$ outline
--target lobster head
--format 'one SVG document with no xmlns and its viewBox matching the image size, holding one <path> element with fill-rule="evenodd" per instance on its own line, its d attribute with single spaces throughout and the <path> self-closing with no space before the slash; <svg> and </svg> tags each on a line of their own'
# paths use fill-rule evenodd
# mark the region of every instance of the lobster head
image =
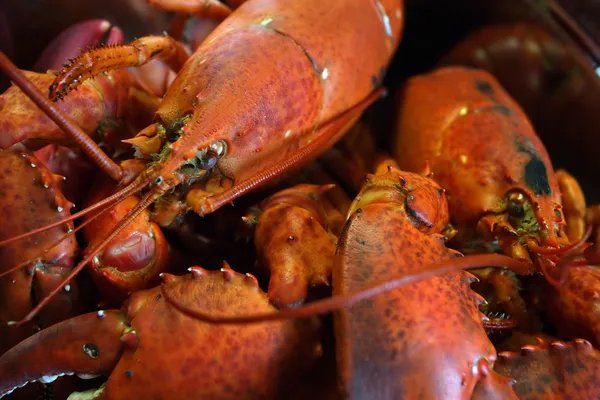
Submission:
<svg viewBox="0 0 600 400">
<path fill-rule="evenodd" d="M 496 244 L 506 253 L 518 259 L 529 260 L 529 252 L 536 246 L 558 247 L 565 235 L 559 184 L 547 151 L 521 107 L 503 88 L 495 77 L 487 71 L 456 66 L 439 68 L 427 74 L 416 76 L 408 80 L 398 95 L 398 115 L 394 140 L 394 154 L 402 170 L 419 171 L 427 161 L 435 181 L 446 189 L 452 224 L 459 232 L 455 239 L 463 249 L 482 239 L 489 250 L 496 250 Z"/>
</svg>

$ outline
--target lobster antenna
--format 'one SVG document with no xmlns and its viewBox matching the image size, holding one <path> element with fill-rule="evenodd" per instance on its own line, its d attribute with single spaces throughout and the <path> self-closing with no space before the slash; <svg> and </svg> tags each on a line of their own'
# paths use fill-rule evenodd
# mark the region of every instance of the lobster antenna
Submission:
<svg viewBox="0 0 600 400">
<path fill-rule="evenodd" d="M 517 325 L 515 321 L 511 319 L 491 319 L 486 321 L 486 320 L 482 321 L 484 329 L 493 330 L 508 330 L 513 329 L 517 327 Z"/>
<path fill-rule="evenodd" d="M 112 195 L 78 212 L 70 216 L 50 224 L 16 236 L 0 241 L 0 247 L 7 245 L 19 240 L 24 239 L 39 233 L 43 232 L 79 218 L 105 205 L 107 210 L 115 206 L 132 194 L 144 188 L 152 179 L 148 179 L 143 181 L 135 181 Z"/>
<path fill-rule="evenodd" d="M 164 282 L 160 288 L 167 302 L 186 315 L 207 322 L 222 324 L 245 324 L 284 320 L 294 318 L 306 318 L 339 310 L 352 305 L 358 302 L 372 297 L 404 285 L 418 282 L 436 276 L 459 270 L 466 270 L 487 267 L 494 267 L 503 266 L 521 274 L 527 274 L 529 270 L 529 263 L 525 263 L 504 255 L 494 254 L 467 255 L 460 258 L 454 258 L 425 266 L 422 271 L 406 274 L 399 278 L 371 285 L 350 294 L 336 296 L 326 299 L 314 302 L 298 308 L 279 311 L 241 316 L 212 316 L 206 313 L 192 309 L 178 302 L 180 300 L 168 290 L 169 284 Z"/>
<path fill-rule="evenodd" d="M 54 289 L 43 299 L 20 321 L 9 321 L 7 325 L 14 325 L 19 326 L 31 320 L 63 287 L 81 271 L 85 265 L 91 261 L 102 250 L 125 228 L 145 209 L 160 195 L 160 193 L 151 191 L 146 194 L 134 208 L 130 210 L 126 216 L 118 222 L 109 235 L 101 242 L 89 251 L 89 252 L 77 265 L 66 278 L 64 278 L 58 286 Z"/>
<path fill-rule="evenodd" d="M 112 178 L 113 180 L 118 181 L 122 178 L 123 174 L 121 167 L 117 164 L 108 156 L 101 149 L 84 131 L 66 116 L 47 98 L 31 82 L 10 60 L 1 50 L 0 52 L 0 70 L 6 74 L 13 83 L 17 86 L 57 125 L 67 133 L 97 165 L 100 169 Z"/>
<path fill-rule="evenodd" d="M 318 136 L 318 137 L 291 157 L 291 158 L 262 171 L 257 175 L 243 181 L 227 190 L 212 196 L 207 199 L 210 203 L 211 211 L 216 210 L 227 203 L 260 185 L 268 182 L 280 175 L 282 171 L 286 171 L 299 164 L 321 154 L 323 148 L 329 148 L 324 144 L 333 139 L 326 135 Z M 342 112 L 323 122 L 321 126 L 325 126 L 335 123 L 353 113 L 359 114 L 370 105 L 381 97 L 385 96 L 387 92 L 385 88 L 379 88 L 358 103 Z"/>
<path fill-rule="evenodd" d="M 5 271 L 0 274 L 0 278 L 1 278 L 24 267 L 29 263 L 31 263 L 36 259 L 42 257 L 46 253 L 51 250 L 58 245 L 72 234 L 74 234 L 82 229 L 91 222 L 98 217 L 111 209 L 113 207 L 108 207 L 103 210 L 86 221 L 82 223 L 76 228 L 64 234 L 60 239 L 50 246 L 30 259 L 23 262 L 16 266 Z"/>
</svg>

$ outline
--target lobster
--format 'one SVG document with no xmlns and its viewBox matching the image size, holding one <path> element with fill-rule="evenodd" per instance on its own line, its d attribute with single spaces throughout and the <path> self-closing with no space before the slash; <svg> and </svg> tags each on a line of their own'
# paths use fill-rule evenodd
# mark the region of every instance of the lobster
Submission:
<svg viewBox="0 0 600 400">
<path fill-rule="evenodd" d="M 592 149 L 598 145 L 595 132 L 597 115 L 593 106 L 600 95 L 600 88 L 595 68 L 575 47 L 560 39 L 543 26 L 531 23 L 516 23 L 487 26 L 470 34 L 441 58 L 439 65 L 464 65 L 487 70 L 494 75 L 510 95 L 517 101 L 528 116 L 547 148 L 554 151 L 554 163 L 565 165 L 583 177 L 590 166 L 578 159 L 574 162 L 568 159 L 569 154 L 585 154 L 584 160 L 593 159 Z M 582 193 L 570 193 L 563 201 L 567 219 L 567 235 L 571 241 L 579 240 L 585 230 L 585 199 Z M 562 192 L 581 192 L 577 188 L 578 184 L 569 176 L 562 179 L 561 175 L 569 175 L 565 171 L 557 170 L 558 180 L 568 184 L 560 187 Z M 578 42 L 587 43 L 588 51 L 596 52 L 594 46 L 584 32 L 575 28 L 573 33 Z M 562 138 L 567 131 L 580 140 L 563 142 Z M 570 17 L 559 11 L 558 16 L 569 21 Z M 555 3 L 549 2 L 552 8 L 558 7 Z"/>
<path fill-rule="evenodd" d="M 436 181 L 447 191 L 451 218 L 451 229 L 447 230 L 451 245 L 465 251 L 501 251 L 517 259 L 530 262 L 533 256 L 532 273 L 536 269 L 542 272 L 558 288 L 557 276 L 550 271 L 550 267 L 558 262 L 558 255 L 584 245 L 587 234 L 576 231 L 576 241 L 571 241 L 566 232 L 562 203 L 577 207 L 583 194 L 576 180 L 566 173 L 555 174 L 546 149 L 518 104 L 506 93 L 495 78 L 486 71 L 461 67 L 443 67 L 430 73 L 409 79 L 398 95 L 398 114 L 393 143 L 393 152 L 401 168 L 415 172 L 427 164 Z M 524 301 L 518 296 L 507 296 L 504 306 L 521 325 L 533 332 L 537 329 Z M 571 223 L 576 215 L 585 215 L 585 208 L 566 217 Z M 478 276 L 484 278 L 485 271 L 480 271 Z"/>
<path fill-rule="evenodd" d="M 428 178 L 391 169 L 388 173 L 369 177 L 364 189 L 352 205 L 349 220 L 338 243 L 339 257 L 334 258 L 334 294 L 346 293 L 368 281 L 374 282 L 402 276 L 402 270 L 394 271 L 393 266 L 404 266 L 408 278 L 439 274 L 441 265 L 450 274 L 411 285 L 373 300 L 370 307 L 352 307 L 336 320 L 338 340 L 336 345 L 346 392 L 381 395 L 381 387 L 395 394 L 403 381 L 405 390 L 446 396 L 473 391 L 479 378 L 492 380 L 501 390 L 509 381 L 487 369 L 488 362 L 494 360 L 495 352 L 485 333 L 477 305 L 477 295 L 469 290 L 469 277 L 463 272 L 452 271 L 466 266 L 507 265 L 523 272 L 527 265 L 508 257 L 496 255 L 473 256 L 456 259 L 457 252 L 445 248 L 443 237 L 437 233 L 447 225 L 448 215 L 443 189 Z M 225 265 L 221 271 L 209 272 L 195 267 L 187 278 L 164 274 L 162 287 L 134 293 L 121 312 L 104 310 L 99 314 L 108 321 L 105 325 L 94 312 L 58 324 L 27 339 L 1 358 L 0 394 L 40 377 L 72 373 L 83 375 L 112 374 L 98 394 L 107 398 L 132 395 L 159 398 L 169 395 L 186 396 L 191 386 L 180 383 L 180 374 L 170 373 L 162 379 L 155 379 L 169 362 L 161 362 L 160 372 L 148 367 L 155 364 L 157 354 L 167 358 L 170 353 L 161 348 L 164 335 L 181 337 L 181 351 L 188 355 L 204 353 L 189 351 L 189 346 L 199 346 L 220 355 L 221 359 L 231 359 L 220 351 L 206 345 L 205 334 L 229 344 L 232 333 L 202 333 L 225 328 L 199 321 L 182 314 L 209 313 L 211 318 L 232 317 L 263 310 L 268 317 L 284 318 L 290 311 L 278 311 L 272 306 L 261 309 L 243 293 L 251 287 L 251 293 L 267 302 L 264 294 L 259 295 L 257 281 L 250 275 L 242 276 L 233 272 Z M 439 341 L 419 340 L 425 332 L 430 332 L 440 321 L 416 310 L 414 304 L 422 304 L 430 296 L 439 296 L 439 290 L 451 293 L 443 307 L 448 310 L 449 320 L 460 322 L 462 329 L 450 338 L 447 331 L 439 330 Z M 186 381 L 200 382 L 199 377 L 208 374 L 218 383 L 224 379 L 208 361 L 213 358 L 205 355 L 206 369 L 193 356 L 193 369 L 184 366 Z M 460 367 L 450 376 L 445 370 L 434 368 L 433 359 L 422 355 L 440 351 L 441 346 L 445 351 L 456 348 L 452 353 Z M 434 387 L 428 384 L 412 388 L 407 383 L 413 372 L 404 366 L 409 364 L 437 375 L 444 382 Z M 251 399 L 260 386 L 268 399 L 274 392 L 275 378 L 267 385 L 264 378 L 273 376 L 251 363 L 255 375 L 264 379 L 244 387 Z M 226 386 L 239 397 L 238 387 L 227 382 L 212 387 L 212 398 L 228 398 Z M 53 355 L 52 360 L 32 369 L 28 359 L 52 359 L 44 354 L 65 345 L 67 349 L 62 355 Z M 270 349 L 266 356 L 278 354 L 278 349 L 259 336 L 260 346 L 243 346 L 244 351 Z M 298 355 L 314 354 L 294 344 L 293 339 L 288 339 L 282 346 Z M 369 368 L 389 372 L 381 377 L 386 382 L 373 382 Z M 211 396 L 207 384 L 205 393 L 194 385 L 195 397 Z M 249 327 L 228 327 L 242 335 Z M 392 233 L 380 227 L 382 220 L 387 220 Z M 109 345 L 108 340 L 118 343 L 119 337 L 123 347 Z M 238 351 L 235 346 L 227 345 L 223 351 Z M 39 341 L 52 341 L 50 346 L 38 346 Z M 305 311 L 319 302 L 292 311 Z M 370 363 L 360 362 L 367 352 Z M 303 346 L 313 343 L 303 337 Z M 465 352 L 463 344 L 468 344 L 472 350 Z M 377 318 L 371 314 L 377 310 L 382 312 Z M 398 384 L 390 387 L 388 377 Z M 403 307 L 403 317 L 395 307 Z M 144 361 L 151 353 L 153 362 Z M 474 340 L 463 340 L 467 333 Z M 448 340 L 461 342 L 450 346 Z M 400 249 L 403 257 L 394 257 Z M 155 328 L 169 326 L 168 331 Z M 160 385 L 148 385 L 155 380 Z"/>
<path fill-rule="evenodd" d="M 317 157 L 334 144 L 360 116 L 363 110 L 383 93 L 379 87 L 387 66 L 398 45 L 404 17 L 401 0 L 368 2 L 342 1 L 324 3 L 313 0 L 307 2 L 251 0 L 242 4 L 218 26 L 190 57 L 182 44 L 167 36 L 143 37 L 127 46 L 94 49 L 84 53 L 69 63 L 49 86 L 51 99 L 69 99 L 67 92 L 84 85 L 83 81 L 101 72 L 142 64 L 159 57 L 178 72 L 156 111 L 156 122 L 141 131 L 137 138 L 160 144 L 160 150 L 149 159 L 147 168 L 134 178 L 125 180 L 122 168 L 98 149 L 97 145 L 71 121 L 62 117 L 53 105 L 30 84 L 6 57 L 0 54 L 0 67 L 11 79 L 81 145 L 83 149 L 106 174 L 118 181 L 122 188 L 113 195 L 70 217 L 74 219 L 98 210 L 104 211 L 144 188 L 149 188 L 140 201 L 101 242 L 89 249 L 88 253 L 72 271 L 70 279 L 146 208 L 172 190 L 186 202 L 186 211 L 192 210 L 200 215 L 206 215 L 253 189 L 274 179 L 283 172 Z M 156 5 L 173 6 L 172 11 L 197 13 L 211 11 L 218 2 L 210 2 L 211 7 L 184 7 L 185 3 L 154 1 Z M 27 321 L 48 301 L 50 295 L 22 320 Z M 364 49 L 360 54 L 360 62 L 353 62 L 359 55 L 355 47 Z M 23 235 L 11 239 L 20 240 Z"/>
<path fill-rule="evenodd" d="M 0 248 L 2 263 L 0 270 L 0 285 L 4 286 L 0 307 L 0 334 L 4 339 L 0 348 L 1 354 L 41 329 L 84 312 L 92 299 L 84 281 L 69 280 L 67 284 L 41 313 L 29 323 L 17 327 L 5 325 L 34 308 L 38 302 L 59 286 L 71 272 L 79 252 L 74 236 L 64 234 L 75 230 L 72 224 L 68 223 L 45 232 L 40 232 L 24 241 L 11 244 Z M 5 239 L 16 233 L 25 233 L 70 215 L 75 202 L 83 200 L 92 181 L 88 176 L 96 171 L 78 152 L 63 146 L 51 144 L 33 152 L 28 151 L 19 143 L 5 150 L 0 150 L 0 165 L 2 165 L 5 215 L 1 238 Z M 119 253 L 113 259 L 137 260 L 142 266 L 130 265 L 128 270 L 141 269 L 132 273 L 123 270 L 114 280 L 114 271 L 107 267 L 101 254 L 90 264 L 92 275 L 100 288 L 105 290 L 103 298 L 107 304 L 119 299 L 115 289 L 125 287 L 125 291 L 131 290 L 134 284 L 152 276 L 143 270 L 143 266 L 164 265 L 166 260 L 165 239 L 160 229 L 150 233 L 141 216 L 129 226 L 136 231 L 132 234 L 124 232 L 111 243 L 112 253 Z M 43 379 L 38 383 L 16 391 L 11 398 L 18 399 L 27 399 L 39 396 L 65 398 L 83 384 L 79 379 L 73 377 L 56 382 Z M 101 237 L 102 224 L 101 220 L 82 225 L 92 244 Z M 92 31 L 100 25 L 99 20 L 70 27 L 66 33 Z M 130 207 L 133 197 L 114 207 L 112 216 L 125 212 Z M 50 64 L 54 61 L 42 55 L 37 65 Z M 132 246 L 132 239 L 138 238 L 143 248 Z M 103 187 L 95 186 L 96 193 L 102 193 Z"/>
<path fill-rule="evenodd" d="M 544 248 L 553 248 L 570 243 L 566 235 L 559 184 L 546 149 L 518 104 L 506 93 L 495 78 L 485 71 L 456 67 L 444 67 L 427 74 L 409 79 L 398 97 L 399 107 L 393 149 L 400 167 L 409 170 L 420 170 L 427 162 L 436 180 L 448 191 L 452 226 L 459 232 L 454 238 L 462 244 L 474 239 L 476 232 L 486 240 L 497 240 L 500 249 L 518 259 L 529 260 L 529 253 Z M 432 95 L 431 87 L 436 87 L 436 96 Z"/>
<path fill-rule="evenodd" d="M 187 317 L 165 300 L 161 293 L 161 286 L 133 293 L 120 310 L 103 310 L 82 315 L 59 323 L 30 337 L 0 357 L 0 397 L 29 382 L 43 379 L 52 380 L 64 375 L 75 375 L 85 378 L 109 374 L 108 382 L 86 394 L 87 398 L 110 399 L 151 398 L 156 399 L 191 398 L 232 399 L 269 399 L 284 395 L 314 362 L 320 353 L 319 338 L 320 325 L 315 318 L 241 327 L 226 327 L 210 324 Z M 184 276 L 163 274 L 163 287 L 189 306 L 220 315 L 233 315 L 250 310 L 275 310 L 253 276 L 236 273 L 225 263 L 221 271 L 208 271 L 198 267 L 190 267 L 191 273 Z"/>
<path fill-rule="evenodd" d="M 118 264 L 106 265 L 102 254 L 97 254 L 89 267 L 93 277 L 103 292 L 103 299 L 107 304 L 121 303 L 129 291 L 146 288 L 158 283 L 158 274 L 163 271 L 167 261 L 168 253 L 165 239 L 158 227 L 150 227 L 147 212 L 133 221 L 128 230 L 117 236 L 106 253 L 114 255 L 105 259 Z M 37 159 L 31 163 L 47 165 L 53 173 L 62 175 L 64 179 L 56 180 L 58 188 L 70 201 L 83 201 L 87 196 L 87 191 L 93 180 L 87 177 L 95 171 L 77 151 L 52 143 L 32 153 Z M 118 28 L 108 29 L 110 25 L 101 20 L 93 20 L 77 24 L 69 28 L 55 39 L 43 53 L 36 64 L 36 68 L 40 69 L 56 67 L 57 59 L 68 56 L 72 50 L 73 40 L 92 44 L 99 40 L 103 34 L 108 34 L 108 42 L 120 40 L 121 34 Z M 25 102 L 24 108 L 17 91 L 8 90 L 3 99 L 7 101 L 6 116 L 8 144 L 16 138 L 25 138 L 24 142 L 35 148 L 44 143 L 44 138 L 32 137 L 37 128 L 52 135 L 52 130 L 44 130 L 50 121 L 44 116 L 32 112 Z M 111 214 L 102 216 L 96 221 L 89 219 L 81 224 L 89 244 L 94 244 L 102 239 L 102 232 L 112 229 L 111 222 L 120 215 L 126 214 L 137 202 L 134 197 L 130 197 L 113 209 Z M 102 144 L 104 148 L 118 155 L 115 138 L 122 134 L 118 129 L 106 128 L 102 134 Z M 96 94 L 110 102 L 113 97 L 111 85 L 93 87 L 83 93 L 83 98 L 74 98 L 75 105 L 79 104 L 96 89 L 101 89 Z M 89 198 L 94 199 L 112 189 L 110 185 L 99 177 Z M 35 253 L 46 250 L 47 242 L 39 242 L 22 254 L 27 258 L 36 257 Z M 11 117 L 18 113 L 30 123 L 17 124 L 16 129 L 11 130 Z M 134 263 L 118 270 L 107 268 L 116 265 L 123 266 L 123 260 Z M 7 258 L 6 271 L 19 261 L 23 261 L 23 257 L 14 260 L 12 266 Z M 21 214 L 21 218 L 30 219 L 30 216 Z M 64 44 L 65 38 L 75 38 Z M 93 109 L 91 113 L 93 122 L 95 114 Z M 56 227 L 55 234 L 61 230 Z M 74 112 L 81 113 L 73 107 Z M 22 121 L 16 117 L 17 123 Z M 59 137 L 61 132 L 55 132 Z M 30 289 L 22 292 L 29 293 Z"/>
</svg>

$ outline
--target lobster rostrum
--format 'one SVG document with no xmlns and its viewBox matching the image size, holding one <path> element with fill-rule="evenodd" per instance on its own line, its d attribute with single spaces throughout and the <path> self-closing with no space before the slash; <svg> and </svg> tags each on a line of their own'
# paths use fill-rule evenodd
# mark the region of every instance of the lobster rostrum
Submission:
<svg viewBox="0 0 600 400">
<path fill-rule="evenodd" d="M 240 399 L 266 399 L 279 398 L 293 388 L 293 384 L 313 364 L 320 352 L 319 335 L 320 325 L 315 318 L 267 323 L 242 327 L 211 324 L 186 316 L 165 300 L 160 287 L 135 292 L 119 310 L 104 310 L 86 314 L 64 321 L 42 331 L 24 341 L 0 357 L 0 397 L 29 382 L 40 380 L 52 380 L 64 375 L 78 375 L 84 379 L 107 374 L 109 379 L 98 389 L 79 394 L 82 398 L 97 399 L 120 399 L 143 398 L 164 399 L 183 398 Z M 234 315 L 252 310 L 275 311 L 253 276 L 238 274 L 225 265 L 220 271 L 207 271 L 199 267 L 190 267 L 191 273 L 183 276 L 163 275 L 163 289 L 188 306 L 217 315 Z"/>
<path fill-rule="evenodd" d="M 150 189 L 102 242 L 90 249 L 89 253 L 73 271 L 74 275 L 146 208 L 167 193 L 179 190 L 189 210 L 205 215 L 291 168 L 318 156 L 334 144 L 360 116 L 363 110 L 381 95 L 380 84 L 387 66 L 398 45 L 404 17 L 402 0 L 360 2 L 339 0 L 327 3 L 311 0 L 307 2 L 250 0 L 240 6 L 219 25 L 190 57 L 180 43 L 167 36 L 141 38 L 129 45 L 96 49 L 82 54 L 61 71 L 49 89 L 52 100 L 69 98 L 68 92 L 78 87 L 89 77 L 118 68 L 140 65 L 159 57 L 178 72 L 156 112 L 156 122 L 137 135 L 148 141 L 159 139 L 160 145 L 147 167 L 135 180 L 110 197 L 70 217 L 74 219 L 86 213 L 109 207 L 146 187 Z M 96 145 L 69 120 L 53 118 L 59 126 L 69 132 L 107 174 L 118 181 L 123 177 L 122 169 L 98 149 Z M 43 108 L 56 117 L 52 105 L 30 85 L 1 53 L 3 71 Z M 169 2 L 173 11 L 194 12 L 182 2 Z M 195 10 L 199 13 L 206 8 L 200 4 Z M 24 318 L 31 318 L 35 310 Z"/>
</svg>

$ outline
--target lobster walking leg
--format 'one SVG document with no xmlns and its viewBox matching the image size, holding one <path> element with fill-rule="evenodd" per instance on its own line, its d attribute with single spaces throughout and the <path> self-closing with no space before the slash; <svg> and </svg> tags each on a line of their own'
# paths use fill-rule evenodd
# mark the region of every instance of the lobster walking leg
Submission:
<svg viewBox="0 0 600 400">
<path fill-rule="evenodd" d="M 72 137 L 89 157 L 96 162 L 99 167 L 115 180 L 119 180 L 122 175 L 121 168 L 109 158 L 89 136 L 71 120 L 67 118 L 46 98 L 36 88 L 17 68 L 6 56 L 3 52 L 0 52 L 0 69 L 18 86 L 58 125 L 64 130 L 69 133 Z"/>
<path fill-rule="evenodd" d="M 227 18 L 231 13 L 231 8 L 229 7 L 219 0 L 147 0 L 153 6 L 168 11 L 186 14 L 199 18 L 210 18 L 218 21 Z"/>
<path fill-rule="evenodd" d="M 562 197 L 564 217 L 566 221 L 566 233 L 570 242 L 576 242 L 582 238 L 586 229 L 586 203 L 584 194 L 576 179 L 564 170 L 561 169 L 556 171 L 557 179 Z"/>
<path fill-rule="evenodd" d="M 127 67 L 141 66 L 158 57 L 162 58 L 177 73 L 190 56 L 184 46 L 179 42 L 167 36 L 148 36 L 137 40 L 128 45 L 111 47 L 102 47 L 83 53 L 60 71 L 55 81 L 50 87 L 50 98 L 54 100 L 63 98 L 68 92 L 76 88 L 85 80 L 104 72 Z"/>
</svg>

